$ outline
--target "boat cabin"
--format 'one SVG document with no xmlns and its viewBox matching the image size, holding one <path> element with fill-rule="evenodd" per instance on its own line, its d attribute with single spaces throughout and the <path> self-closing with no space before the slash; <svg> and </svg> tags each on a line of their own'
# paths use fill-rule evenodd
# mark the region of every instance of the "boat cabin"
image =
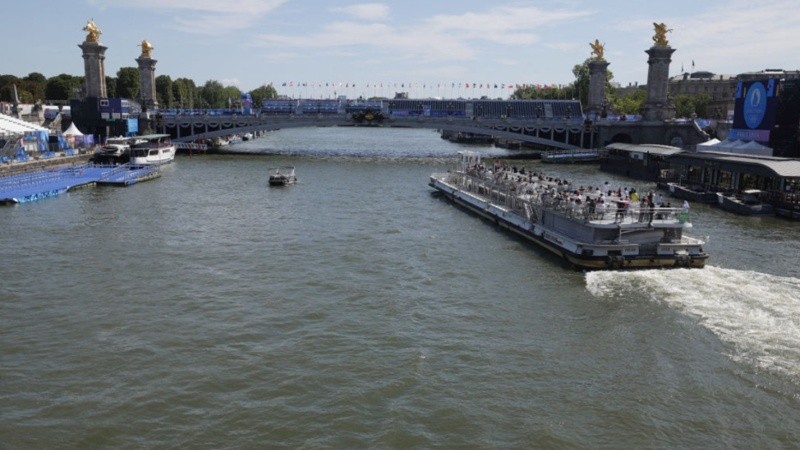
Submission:
<svg viewBox="0 0 800 450">
<path fill-rule="evenodd" d="M 605 146 L 605 151 L 600 158 L 600 170 L 637 179 L 655 182 L 659 179 L 662 171 L 669 169 L 668 157 L 683 152 L 681 148 L 655 144 L 641 144 L 613 143 Z"/>
</svg>

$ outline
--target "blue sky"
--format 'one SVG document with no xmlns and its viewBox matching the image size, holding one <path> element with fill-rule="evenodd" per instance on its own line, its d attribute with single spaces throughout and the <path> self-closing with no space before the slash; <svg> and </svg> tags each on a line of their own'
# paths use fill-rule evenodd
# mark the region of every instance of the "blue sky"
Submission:
<svg viewBox="0 0 800 450">
<path fill-rule="evenodd" d="M 647 55 L 643 52 L 652 45 L 653 22 L 665 22 L 673 31 L 666 36 L 675 51 L 670 69 L 672 76 L 693 68 L 727 75 L 773 68 L 800 70 L 800 11 L 797 0 L 620 1 L 406 0 L 401 1 L 297 0 L 28 0 L 7 2 L 3 7 L 3 48 L 0 72 L 23 76 L 36 70 L 48 77 L 63 73 L 83 76 L 83 62 L 78 44 L 84 40 L 83 25 L 92 17 L 103 32 L 100 41 L 106 46 L 106 73 L 114 76 L 120 67 L 135 66 L 142 38 L 155 46 L 156 74 L 190 78 L 199 84 L 211 79 L 247 90 L 272 82 L 280 93 L 297 96 L 364 95 L 391 95 L 396 91 L 411 91 L 412 96 L 507 95 L 510 91 L 493 87 L 508 84 L 567 84 L 574 79 L 570 70 L 590 56 L 589 42 L 599 39 L 605 46 L 605 55 L 617 83 L 647 83 Z M 476 91 L 463 88 L 465 83 L 485 85 Z"/>
</svg>

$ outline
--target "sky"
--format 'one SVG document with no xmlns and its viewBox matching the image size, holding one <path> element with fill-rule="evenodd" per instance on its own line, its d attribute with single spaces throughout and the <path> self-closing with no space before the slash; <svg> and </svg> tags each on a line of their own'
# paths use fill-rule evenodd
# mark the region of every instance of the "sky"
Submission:
<svg viewBox="0 0 800 450">
<path fill-rule="evenodd" d="M 614 81 L 623 86 L 647 83 L 647 49 L 653 45 L 654 22 L 665 23 L 672 31 L 666 35 L 673 52 L 670 76 L 695 70 L 729 75 L 771 69 L 800 70 L 800 11 L 797 0 L 704 0 L 631 1 L 415 0 L 389 1 L 314 0 L 14 0 L 3 4 L 3 38 L 0 74 L 23 76 L 35 71 L 50 77 L 63 73 L 83 76 L 83 60 L 78 46 L 87 34 L 81 30 L 90 18 L 103 30 L 99 41 L 106 46 L 105 74 L 115 76 L 120 67 L 135 67 L 143 38 L 153 45 L 152 57 L 157 60 L 156 75 L 191 78 L 200 86 L 210 79 L 248 91 L 272 82 L 279 94 L 309 98 L 328 98 L 332 96 L 393 96 L 395 92 L 409 92 L 410 97 L 509 96 L 508 85 L 564 85 L 574 81 L 573 68 L 591 56 L 590 42 L 601 41 Z"/>
</svg>

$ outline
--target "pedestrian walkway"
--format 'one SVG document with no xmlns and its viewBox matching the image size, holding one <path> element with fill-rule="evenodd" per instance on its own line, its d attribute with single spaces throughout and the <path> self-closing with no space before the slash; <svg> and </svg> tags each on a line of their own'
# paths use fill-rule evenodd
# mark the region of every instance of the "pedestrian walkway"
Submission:
<svg viewBox="0 0 800 450">
<path fill-rule="evenodd" d="M 80 187 L 98 184 L 125 186 L 160 176 L 160 172 L 158 166 L 134 166 L 129 164 L 113 165 L 84 164 L 75 166 L 8 176 L 0 178 L 0 204 L 13 204 L 30 202 L 59 195 L 70 190 Z"/>
</svg>

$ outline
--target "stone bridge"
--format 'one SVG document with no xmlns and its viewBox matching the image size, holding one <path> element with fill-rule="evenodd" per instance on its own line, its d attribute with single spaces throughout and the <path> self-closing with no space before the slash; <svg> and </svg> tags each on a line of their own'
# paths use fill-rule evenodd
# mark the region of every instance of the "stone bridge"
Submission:
<svg viewBox="0 0 800 450">
<path fill-rule="evenodd" d="M 408 128 L 423 128 L 467 134 L 482 135 L 534 144 L 543 148 L 566 149 L 593 148 L 596 143 L 596 129 L 585 126 L 582 119 L 538 119 L 530 120 L 503 118 L 431 117 L 420 116 L 398 117 L 385 117 L 381 120 L 366 121 L 354 119 L 350 114 L 306 114 L 302 115 L 181 115 L 156 117 L 155 126 L 157 132 L 170 134 L 175 142 L 191 142 L 236 134 L 253 133 L 260 131 L 270 131 L 289 128 L 347 126 L 374 126 Z"/>
</svg>

